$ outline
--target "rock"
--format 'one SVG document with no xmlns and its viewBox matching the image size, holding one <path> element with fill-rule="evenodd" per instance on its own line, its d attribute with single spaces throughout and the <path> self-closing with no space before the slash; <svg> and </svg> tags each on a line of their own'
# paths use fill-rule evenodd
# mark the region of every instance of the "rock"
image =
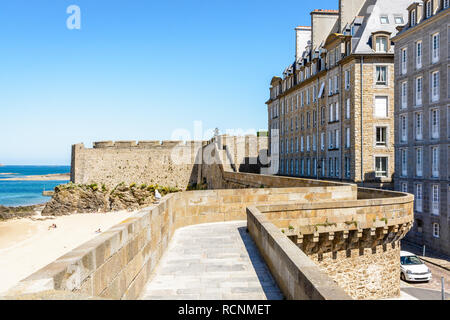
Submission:
<svg viewBox="0 0 450 320">
<path fill-rule="evenodd" d="M 18 207 L 9 207 L 1 206 L 0 204 L 0 220 L 6 220 L 14 218 L 20 218 L 29 217 L 35 215 L 37 210 L 43 206 L 41 205 L 30 206 Z"/>
<path fill-rule="evenodd" d="M 154 195 L 156 189 L 163 194 L 180 191 L 178 189 L 144 185 L 138 186 L 134 184 L 128 186 L 122 183 L 117 186 L 112 190 L 108 190 L 104 185 L 100 189 L 97 184 L 87 185 L 77 185 L 69 183 L 69 184 L 56 187 L 54 196 L 47 204 L 42 213 L 43 216 L 53 216 L 68 215 L 76 213 L 102 213 L 106 212 L 127 210 L 131 211 L 154 204 Z"/>
</svg>

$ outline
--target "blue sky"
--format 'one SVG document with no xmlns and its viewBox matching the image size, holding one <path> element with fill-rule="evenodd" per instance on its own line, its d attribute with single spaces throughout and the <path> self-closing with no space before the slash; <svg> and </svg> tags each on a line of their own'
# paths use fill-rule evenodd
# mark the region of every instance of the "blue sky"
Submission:
<svg viewBox="0 0 450 320">
<path fill-rule="evenodd" d="M 180 128 L 193 131 L 195 120 L 202 121 L 204 130 L 217 127 L 222 130 L 239 128 L 245 130 L 267 129 L 266 102 L 271 77 L 279 74 L 295 57 L 295 25 L 310 25 L 310 11 L 317 8 L 337 9 L 338 0 L 299 1 L 283 0 L 278 2 L 257 0 L 169 0 L 161 1 L 139 0 L 33 0 L 1 0 L 0 7 L 1 70 L 0 76 L 0 164 L 70 164 L 70 148 L 73 143 L 83 142 L 89 147 L 93 141 L 110 140 L 144 140 L 171 139 L 173 130 Z M 67 7 L 74 4 L 81 8 L 81 30 L 70 30 L 66 27 Z"/>
</svg>

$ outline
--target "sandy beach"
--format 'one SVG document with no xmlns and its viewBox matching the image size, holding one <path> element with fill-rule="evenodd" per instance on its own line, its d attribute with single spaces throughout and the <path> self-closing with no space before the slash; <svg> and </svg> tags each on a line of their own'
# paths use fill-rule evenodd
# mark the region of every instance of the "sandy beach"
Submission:
<svg viewBox="0 0 450 320">
<path fill-rule="evenodd" d="M 70 173 L 65 173 L 67 174 L 58 174 L 38 175 L 34 175 L 18 177 L 1 179 L 3 181 L 66 181 L 70 180 Z"/>
<path fill-rule="evenodd" d="M 115 212 L 103 214 L 79 214 L 68 216 L 57 217 L 45 220 L 43 217 L 37 216 L 30 218 L 11 220 L 0 223 L 0 296 L 21 280 L 49 264 L 58 258 L 98 235 L 95 231 L 99 229 L 103 232 L 133 215 L 133 212 Z M 57 224 L 57 229 L 48 229 L 53 224 Z"/>
</svg>

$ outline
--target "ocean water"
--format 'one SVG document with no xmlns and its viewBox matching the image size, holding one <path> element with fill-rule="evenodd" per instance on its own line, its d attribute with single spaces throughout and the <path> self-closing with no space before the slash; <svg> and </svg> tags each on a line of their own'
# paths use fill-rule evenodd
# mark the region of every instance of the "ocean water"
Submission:
<svg viewBox="0 0 450 320">
<path fill-rule="evenodd" d="M 56 174 L 66 173 L 70 172 L 70 166 L 2 166 L 0 169 L 0 173 L 15 173 L 12 175 L 6 175 L 0 174 L 0 205 L 9 206 L 25 206 L 45 203 L 51 198 L 42 196 L 42 191 L 51 191 L 58 185 L 67 183 L 69 181 L 4 181 L 5 178 L 18 178 L 22 176 Z"/>
</svg>

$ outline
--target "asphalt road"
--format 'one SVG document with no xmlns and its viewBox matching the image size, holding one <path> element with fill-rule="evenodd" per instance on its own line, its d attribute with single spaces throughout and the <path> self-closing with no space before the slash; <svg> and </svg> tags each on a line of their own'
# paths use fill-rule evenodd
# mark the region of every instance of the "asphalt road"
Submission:
<svg viewBox="0 0 450 320">
<path fill-rule="evenodd" d="M 409 282 L 402 282 L 402 290 L 408 294 L 420 300 L 441 300 L 441 277 L 444 277 L 444 284 L 446 295 L 446 299 L 450 299 L 450 272 L 437 266 L 433 265 L 429 263 L 425 263 L 428 267 L 432 273 L 432 280 L 429 282 L 421 282 L 417 283 Z"/>
</svg>

